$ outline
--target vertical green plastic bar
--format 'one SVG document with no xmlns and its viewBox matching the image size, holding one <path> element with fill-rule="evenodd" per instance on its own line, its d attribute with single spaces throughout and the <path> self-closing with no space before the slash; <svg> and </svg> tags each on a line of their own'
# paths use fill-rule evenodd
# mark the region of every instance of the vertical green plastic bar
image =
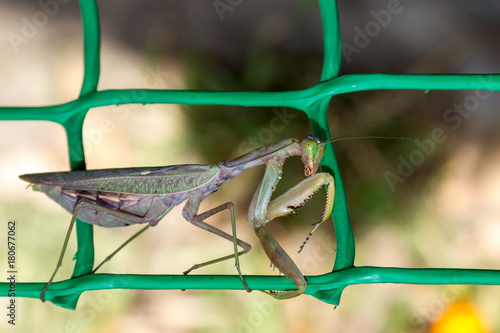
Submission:
<svg viewBox="0 0 500 333">
<path fill-rule="evenodd" d="M 97 91 L 100 73 L 100 27 L 98 7 L 95 0 L 80 0 L 80 4 L 82 15 L 84 46 L 84 76 L 81 90 L 80 97 L 92 92 Z"/>
<path fill-rule="evenodd" d="M 335 156 L 332 144 L 328 144 L 326 153 L 322 163 L 322 170 L 334 174 L 336 191 L 332 216 L 336 234 L 337 247 L 337 251 L 333 270 L 339 270 L 352 267 L 354 262 L 355 250 L 354 238 L 349 216 L 346 197 L 340 171 Z M 319 0 L 323 29 L 324 51 L 324 58 L 321 82 L 333 79 L 338 76 L 341 63 L 341 39 L 337 5 L 336 1 L 330 0 Z M 330 140 L 330 131 L 328 123 L 328 108 L 331 97 L 326 97 L 318 102 L 314 103 L 308 111 L 314 134 L 325 140 Z"/>
<path fill-rule="evenodd" d="M 100 31 L 98 7 L 95 0 L 79 0 L 82 15 L 84 46 L 84 76 L 81 90 L 80 97 L 96 91 L 98 86 L 100 71 Z M 68 119 L 63 125 L 67 134 L 70 162 L 72 170 L 84 170 L 86 167 L 83 146 L 83 123 L 88 109 L 82 109 L 76 114 Z M 78 249 L 75 258 L 76 261 L 72 277 L 75 277 L 87 274 L 91 272 L 94 264 L 94 253 L 93 230 L 92 225 L 77 220 L 76 227 Z"/>
<path fill-rule="evenodd" d="M 329 80 L 338 76 L 339 74 L 341 62 L 341 47 L 340 28 L 337 4 L 336 0 L 319 0 L 321 18 L 322 18 L 324 53 L 323 67 L 321 77 L 321 82 Z"/>
</svg>

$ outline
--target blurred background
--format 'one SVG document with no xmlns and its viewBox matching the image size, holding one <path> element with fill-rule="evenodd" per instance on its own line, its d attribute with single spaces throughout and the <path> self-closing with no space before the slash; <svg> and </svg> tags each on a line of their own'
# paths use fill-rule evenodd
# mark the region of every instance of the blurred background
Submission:
<svg viewBox="0 0 500 333">
<path fill-rule="evenodd" d="M 499 94 L 491 91 L 393 91 L 353 93 L 332 98 L 330 115 L 331 137 L 387 136 L 408 138 L 404 140 L 370 139 L 347 140 L 334 143 L 345 186 L 357 247 L 355 265 L 418 267 L 500 268 L 500 204 Z M 131 88 L 277 91 L 307 88 L 319 81 L 323 59 L 321 21 L 318 5 L 313 1 L 152 1 L 98 1 L 102 26 L 101 89 Z M 308 296 L 278 302 L 263 294 L 240 291 L 158 291 L 116 290 L 85 292 L 74 312 L 32 299 L 19 299 L 18 323 L 14 328 L 3 319 L 0 323 L 1 332 L 470 332 L 500 332 L 500 286 L 476 286 L 357 285 L 345 289 L 338 309 Z M 500 6 L 497 2 L 460 1 L 362 1 L 338 3 L 343 45 L 342 73 L 500 73 L 498 34 Z M 83 128 L 88 169 L 216 162 L 238 156 L 260 146 L 291 137 L 301 138 L 312 131 L 303 112 L 291 109 L 169 105 L 119 105 L 90 110 Z M 78 97 L 83 73 L 81 17 L 77 1 L 18 1 L 1 3 L 0 96 L 1 106 L 36 106 L 65 103 Z M 17 176 L 26 173 L 69 170 L 66 138 L 62 127 L 50 122 L 0 122 L 0 195 L 1 243 L 5 242 L 9 218 L 17 221 L 19 282 L 47 281 L 53 271 L 71 215 L 41 194 L 32 192 Z M 230 253 L 233 245 L 190 225 L 182 217 L 178 206 L 153 229 L 140 237 L 103 268 L 101 272 L 147 274 L 179 274 L 194 264 Z M 295 217 L 277 220 L 270 229 L 305 274 L 314 275 L 331 271 L 335 257 L 335 241 L 332 223 L 319 228 L 300 255 L 295 252 L 322 211 L 324 190 Z M 256 167 L 226 184 L 202 204 L 203 211 L 230 200 L 236 204 L 239 236 L 253 245 L 253 251 L 241 258 L 243 274 L 274 274 L 246 219 L 249 202 L 264 170 Z M 102 259 L 138 229 L 95 229 L 96 262 Z M 304 177 L 298 158 L 288 160 L 278 192 L 288 189 Z M 76 246 L 74 236 L 57 280 L 70 277 Z M 202 269 L 196 274 L 235 274 L 234 263 L 230 261 Z M 221 213 L 208 221 L 223 230 L 230 230 L 229 217 Z M 6 267 L 6 253 L 1 252 L 0 267 Z"/>
</svg>

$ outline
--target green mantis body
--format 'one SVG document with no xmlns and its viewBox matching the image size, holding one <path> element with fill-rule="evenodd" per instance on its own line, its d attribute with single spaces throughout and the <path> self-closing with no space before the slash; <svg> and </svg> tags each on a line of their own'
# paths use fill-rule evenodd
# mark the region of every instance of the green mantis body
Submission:
<svg viewBox="0 0 500 333">
<path fill-rule="evenodd" d="M 271 145 L 262 147 L 235 159 L 223 161 L 215 165 L 182 165 L 159 167 L 112 169 L 32 174 L 21 175 L 20 178 L 31 183 L 33 190 L 43 192 L 73 215 L 59 260 L 54 273 L 40 295 L 42 300 L 47 289 L 52 282 L 61 263 L 69 236 L 76 219 L 92 224 L 107 227 L 118 227 L 136 224 L 149 224 L 107 257 L 104 263 L 149 226 L 154 226 L 174 207 L 186 201 L 182 213 L 185 219 L 196 226 L 215 234 L 234 243 L 234 254 L 192 266 L 184 275 L 195 269 L 217 262 L 233 258 L 242 283 L 247 291 L 251 291 L 247 285 L 240 270 L 238 257 L 251 249 L 250 245 L 236 237 L 236 226 L 232 201 L 228 202 L 203 213 L 198 213 L 201 202 L 225 182 L 235 177 L 245 170 L 262 164 L 266 165 L 265 174 L 254 195 L 248 213 L 248 222 L 253 228 L 272 264 L 295 283 L 297 289 L 280 292 L 268 291 L 270 295 L 278 299 L 290 298 L 302 294 L 308 286 L 304 276 L 292 260 L 265 227 L 267 223 L 278 217 L 291 214 L 301 206 L 321 187 L 328 184 L 325 209 L 318 225 L 327 220 L 330 215 L 334 198 L 334 179 L 329 173 L 316 173 L 324 152 L 325 143 L 313 136 L 307 136 L 304 140 L 286 139 Z M 277 198 L 271 201 L 272 194 L 281 177 L 282 167 L 286 159 L 291 156 L 301 156 L 307 178 Z M 203 222 L 207 218 L 225 209 L 231 211 L 232 235 Z M 238 246 L 243 249 L 238 252 Z"/>
</svg>

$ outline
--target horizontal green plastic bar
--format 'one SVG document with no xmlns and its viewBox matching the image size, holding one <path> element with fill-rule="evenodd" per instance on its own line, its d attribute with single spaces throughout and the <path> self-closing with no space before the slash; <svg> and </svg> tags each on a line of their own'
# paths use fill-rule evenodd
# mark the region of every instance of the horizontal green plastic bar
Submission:
<svg viewBox="0 0 500 333">
<path fill-rule="evenodd" d="M 157 104 L 210 105 L 231 105 L 255 107 L 291 107 L 306 111 L 311 110 L 314 104 L 324 99 L 328 99 L 335 95 L 360 91 L 383 89 L 416 89 L 425 91 L 436 90 L 485 90 L 496 91 L 500 90 L 500 74 L 465 74 L 455 75 L 429 74 L 423 75 L 361 74 L 343 76 L 317 84 L 307 89 L 293 91 L 275 92 L 233 91 L 208 91 L 131 89 L 98 91 L 89 93 L 73 101 L 63 104 L 39 107 L 0 107 L 0 120 L 48 120 L 63 124 L 75 113 L 92 108 L 110 105 L 133 104 Z"/>
<path fill-rule="evenodd" d="M 322 275 L 307 277 L 308 284 L 306 293 L 331 304 L 338 305 L 341 291 L 349 285 L 383 283 L 430 285 L 459 284 L 484 285 L 500 285 L 500 270 L 441 268 L 410 268 L 376 267 L 364 266 L 366 267 L 354 267 Z M 57 299 L 74 299 L 74 304 L 63 304 L 67 307 L 74 308 L 80 294 L 84 291 L 114 289 L 138 289 L 147 290 L 182 289 L 229 290 L 245 290 L 238 276 L 232 275 L 171 275 L 93 274 L 53 283 L 47 291 L 45 298 L 58 304 Z M 283 276 L 257 276 L 250 275 L 244 277 L 251 290 L 281 290 L 294 289 L 295 285 L 292 281 Z M 39 298 L 45 283 L 20 283 L 15 286 L 16 297 Z M 10 283 L 0 283 L 0 296 L 7 296 L 10 287 Z"/>
</svg>

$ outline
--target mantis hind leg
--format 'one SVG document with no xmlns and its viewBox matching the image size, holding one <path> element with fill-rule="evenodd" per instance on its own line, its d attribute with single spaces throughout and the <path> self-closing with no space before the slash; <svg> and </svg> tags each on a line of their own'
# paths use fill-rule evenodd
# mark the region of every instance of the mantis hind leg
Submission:
<svg viewBox="0 0 500 333">
<path fill-rule="evenodd" d="M 145 218 L 125 212 L 113 210 L 87 201 L 79 200 L 76 205 L 68 229 L 58 261 L 53 273 L 49 280 L 42 290 L 40 298 L 44 303 L 45 301 L 44 297 L 48 288 L 52 283 L 62 263 L 69 239 L 77 217 L 78 213 L 81 208 L 88 208 L 100 212 L 106 213 L 123 219 L 135 224 L 139 224 L 148 222 Z M 106 262 L 108 261 L 124 247 L 148 228 L 148 225 L 135 234 L 125 242 L 116 250 L 100 263 L 91 273 L 92 274 Z"/>
<path fill-rule="evenodd" d="M 133 235 L 128 239 L 114 251 L 103 260 L 99 265 L 94 268 L 90 274 L 94 274 L 103 264 L 111 260 L 111 258 L 115 256 L 116 254 L 133 240 L 136 238 L 150 227 L 150 225 L 147 225 L 141 229 Z"/>
<path fill-rule="evenodd" d="M 225 256 L 198 264 L 194 265 L 183 273 L 185 275 L 196 269 L 233 258 L 235 259 L 235 266 L 238 272 L 240 278 L 247 292 L 251 291 L 244 279 L 239 264 L 239 256 L 251 251 L 251 245 L 237 238 L 236 233 L 236 225 L 234 211 L 234 206 L 232 202 L 228 202 L 207 211 L 203 213 L 190 216 L 194 210 L 197 210 L 199 202 L 193 206 L 193 202 L 188 202 L 184 211 L 184 215 L 187 220 L 196 226 L 219 236 L 234 243 L 234 253 L 230 255 Z M 232 233 L 234 235 L 230 235 L 219 229 L 206 223 L 203 220 L 224 210 L 229 209 L 231 215 Z M 244 249 L 238 252 L 238 246 Z"/>
</svg>

